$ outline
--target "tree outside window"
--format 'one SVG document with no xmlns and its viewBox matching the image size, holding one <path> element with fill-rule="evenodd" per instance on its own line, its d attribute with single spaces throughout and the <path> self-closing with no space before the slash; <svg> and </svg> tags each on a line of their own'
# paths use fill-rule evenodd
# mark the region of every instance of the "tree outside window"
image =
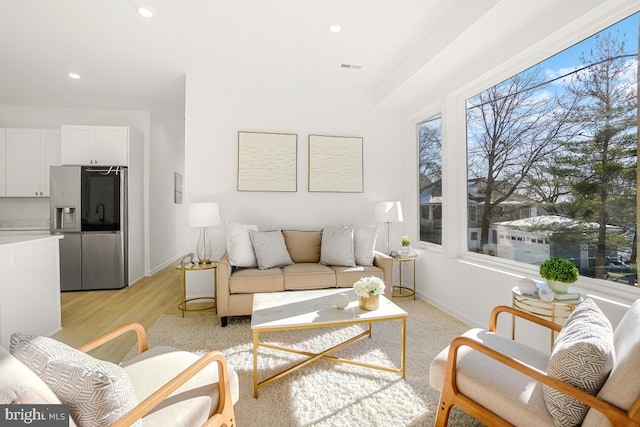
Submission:
<svg viewBox="0 0 640 427">
<path fill-rule="evenodd" d="M 417 125 L 419 168 L 419 195 L 420 217 L 420 240 L 431 243 L 442 244 L 442 188 L 441 117 L 438 116 Z"/>
<path fill-rule="evenodd" d="M 468 203 L 477 213 L 468 217 L 469 236 L 478 233 L 480 241 L 469 241 L 468 250 L 536 265 L 553 256 L 567 257 L 574 262 L 582 275 L 615 281 L 625 285 L 636 285 L 638 211 L 636 207 L 637 186 L 638 112 L 637 104 L 638 18 L 636 14 L 531 68 L 467 100 Z M 516 240 L 498 239 L 499 235 L 519 236 Z"/>
</svg>

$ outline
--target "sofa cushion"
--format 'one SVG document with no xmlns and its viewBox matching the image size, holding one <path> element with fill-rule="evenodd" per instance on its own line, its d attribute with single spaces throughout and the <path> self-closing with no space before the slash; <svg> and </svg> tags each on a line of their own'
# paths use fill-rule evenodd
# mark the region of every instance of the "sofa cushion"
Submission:
<svg viewBox="0 0 640 427">
<path fill-rule="evenodd" d="M 254 251 L 249 232 L 251 230 L 258 231 L 258 227 L 254 225 L 248 225 L 230 222 L 225 224 L 225 237 L 227 250 L 229 257 L 229 264 L 236 267 L 257 267 L 257 260 Z"/>
<path fill-rule="evenodd" d="M 513 425 L 524 427 L 554 426 L 553 420 L 546 407 L 543 397 L 542 385 L 534 379 L 486 356 L 464 345 L 458 351 L 456 383 L 459 390 L 481 405 L 487 407 Z M 508 356 L 519 360 L 540 370 L 545 370 L 548 360 L 548 354 L 506 337 L 475 327 L 461 335 L 485 344 Z M 432 361 L 430 369 L 429 384 L 440 391 L 444 380 L 446 362 L 449 351 L 448 345 Z M 505 379 L 509 377 L 509 381 L 503 381 L 503 387 L 491 387 L 486 384 L 495 384 L 495 378 Z"/>
<path fill-rule="evenodd" d="M 368 225 L 366 226 L 356 226 L 354 229 L 354 250 L 355 262 L 357 265 L 368 266 L 372 266 L 374 259 L 374 251 L 378 233 L 378 225 Z"/>
<path fill-rule="evenodd" d="M 609 321 L 591 299 L 587 299 L 572 312 L 567 319 L 555 342 L 547 368 L 547 374 L 577 387 L 591 394 L 596 395 L 606 380 L 613 366 L 614 359 L 613 331 Z M 546 405 L 557 426 L 576 426 L 581 424 L 588 410 L 588 406 L 551 387 L 544 385 L 544 397 Z"/>
<path fill-rule="evenodd" d="M 321 247 L 322 231 L 316 231 L 282 230 L 282 231 L 287 249 L 293 262 L 296 263 L 316 263 L 320 262 Z"/>
<path fill-rule="evenodd" d="M 320 262 L 325 265 L 348 266 L 352 267 L 356 265 L 354 253 L 354 235 L 352 226 L 345 226 L 343 227 L 330 227 L 324 228 L 322 232 L 321 255 Z"/>
<path fill-rule="evenodd" d="M 334 270 L 336 277 L 336 287 L 352 287 L 354 283 L 363 277 L 368 277 L 373 276 L 384 280 L 384 271 L 376 266 L 363 266 L 359 265 L 355 267 L 331 266 L 332 270 Z"/>
<path fill-rule="evenodd" d="M 283 268 L 284 284 L 285 290 L 308 289 L 314 289 L 331 287 L 335 287 L 336 281 L 335 274 L 332 268 L 318 263 L 297 263 Z"/>
<path fill-rule="evenodd" d="M 168 425 L 170 419 L 171 425 L 192 426 L 200 426 L 204 424 L 210 414 L 216 410 L 219 399 L 219 393 L 217 385 L 219 379 L 217 363 L 211 363 L 187 382 L 181 386 L 143 418 L 144 425 L 153 426 Z M 122 363 L 123 367 L 135 385 L 135 392 L 139 401 L 144 400 L 157 390 L 169 379 L 174 377 L 202 357 L 194 353 L 179 350 L 166 346 L 156 346 L 143 353 L 135 356 L 131 359 Z M 232 369 L 228 369 L 230 387 L 233 404 L 239 400 L 239 382 L 237 373 Z"/>
<path fill-rule="evenodd" d="M 629 381 L 629 378 L 636 378 L 640 369 L 640 298 L 631 305 L 618 324 L 614 332 L 615 364 L 608 378 L 598 394 L 599 397 L 625 410 L 629 410 L 640 393 L 640 381 Z M 596 410 L 590 409 L 582 425 L 586 427 L 609 425 L 603 414 Z"/>
<path fill-rule="evenodd" d="M 249 268 L 245 269 L 238 269 L 232 273 L 229 279 L 229 292 L 232 294 L 244 294 L 264 292 L 276 292 L 284 290 L 283 277 L 281 268 L 274 268 L 266 270 L 260 270 L 256 268 Z"/>
<path fill-rule="evenodd" d="M 250 235 L 251 240 L 256 257 L 259 269 L 264 270 L 276 267 L 281 267 L 289 265 L 293 263 L 289 254 L 282 234 L 280 230 L 260 232 L 251 230 Z"/>
<path fill-rule="evenodd" d="M 138 404 L 131 381 L 126 372 L 119 366 L 112 363 L 96 359 L 63 343 L 50 338 L 19 333 L 14 333 L 11 337 L 11 353 L 42 379 L 63 403 L 69 405 L 71 416 L 78 426 L 92 426 L 112 424 Z M 133 425 L 142 425 L 139 421 Z"/>
</svg>

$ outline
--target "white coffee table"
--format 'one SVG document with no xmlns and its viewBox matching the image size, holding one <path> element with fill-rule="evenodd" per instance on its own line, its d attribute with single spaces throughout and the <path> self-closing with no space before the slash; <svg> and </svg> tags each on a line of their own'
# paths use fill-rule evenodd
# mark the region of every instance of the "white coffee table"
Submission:
<svg viewBox="0 0 640 427">
<path fill-rule="evenodd" d="M 302 367 L 320 359 L 349 364 L 396 373 L 405 378 L 406 349 L 406 325 L 407 313 L 384 296 L 380 296 L 380 304 L 378 310 L 366 311 L 359 308 L 356 295 L 351 288 L 338 288 L 335 289 L 254 294 L 251 326 L 253 333 L 253 371 L 254 397 L 258 398 L 258 389 Z M 401 320 L 401 367 L 397 368 L 371 364 L 330 356 L 329 354 L 364 337 L 372 337 L 372 323 L 392 320 Z M 357 324 L 368 324 L 367 330 L 335 346 L 318 353 L 312 353 L 270 344 L 259 340 L 260 334 L 265 332 L 354 325 Z M 307 356 L 305 360 L 263 381 L 258 382 L 258 347 L 269 348 Z M 335 304 L 335 294 L 346 293 L 351 301 L 346 309 L 338 309 Z"/>
</svg>

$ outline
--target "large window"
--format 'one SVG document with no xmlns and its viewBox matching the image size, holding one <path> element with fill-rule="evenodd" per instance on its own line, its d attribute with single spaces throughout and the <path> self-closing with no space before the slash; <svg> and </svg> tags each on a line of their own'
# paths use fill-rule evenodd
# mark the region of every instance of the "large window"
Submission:
<svg viewBox="0 0 640 427">
<path fill-rule="evenodd" d="M 637 186 L 638 116 L 637 97 L 638 35 L 638 13 L 609 28 L 467 100 L 468 216 L 468 250 L 536 265 L 551 256 L 570 258 L 578 267 L 581 274 L 627 285 L 636 285 L 638 215 L 636 206 Z"/>
<path fill-rule="evenodd" d="M 419 195 L 420 217 L 420 240 L 431 243 L 442 244 L 442 170 L 441 139 L 441 117 L 438 116 L 417 125 L 419 168 Z"/>
</svg>

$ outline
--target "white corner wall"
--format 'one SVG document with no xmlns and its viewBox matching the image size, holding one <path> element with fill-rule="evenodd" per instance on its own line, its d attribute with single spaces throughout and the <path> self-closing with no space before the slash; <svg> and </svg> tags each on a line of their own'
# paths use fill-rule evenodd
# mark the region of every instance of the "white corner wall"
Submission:
<svg viewBox="0 0 640 427">
<path fill-rule="evenodd" d="M 320 229 L 325 226 L 345 224 L 370 224 L 374 222 L 373 207 L 376 201 L 401 199 L 403 192 L 402 178 L 404 168 L 402 146 L 402 123 L 399 111 L 376 109 L 370 88 L 352 88 L 321 86 L 311 86 L 302 82 L 259 79 L 255 70 L 248 74 L 221 75 L 216 69 L 204 68 L 187 74 L 186 96 L 185 167 L 185 201 L 219 201 L 222 221 L 256 224 L 262 230 L 287 228 L 308 229 Z M 297 192 L 237 192 L 237 131 L 288 133 L 297 134 Z M 363 137 L 364 193 L 330 193 L 308 192 L 308 134 Z M 222 255 L 225 249 L 223 225 L 209 229 L 216 259 Z M 188 296 L 211 295 L 211 282 L 196 284 L 194 279 L 187 279 Z M 197 229 L 186 229 L 186 250 L 193 253 L 197 240 Z M 386 242 L 386 235 L 382 233 L 381 244 Z M 395 237 L 401 232 L 394 230 Z"/>
</svg>

